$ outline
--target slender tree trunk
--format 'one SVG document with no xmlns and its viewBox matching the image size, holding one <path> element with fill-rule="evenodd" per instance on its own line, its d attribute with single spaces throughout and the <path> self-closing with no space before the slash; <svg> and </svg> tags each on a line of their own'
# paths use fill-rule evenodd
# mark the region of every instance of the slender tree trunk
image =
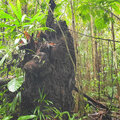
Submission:
<svg viewBox="0 0 120 120">
<path fill-rule="evenodd" d="M 106 80 L 105 65 L 105 58 L 104 51 L 105 53 L 104 48 L 105 50 L 104 46 L 103 41 L 101 41 L 102 49 L 102 70 L 103 82 L 107 81 Z"/>
<path fill-rule="evenodd" d="M 93 72 L 94 74 L 93 78 L 96 79 L 96 69 L 95 62 L 96 64 L 95 59 L 95 39 L 93 38 L 91 38 L 92 42 L 92 54 L 93 68 Z M 93 18 L 91 14 L 91 36 L 95 37 L 94 36 L 94 27 Z"/>
<path fill-rule="evenodd" d="M 88 46 L 89 48 L 88 43 L 89 40 L 87 38 L 86 43 L 86 49 L 87 53 L 86 58 L 86 76 L 85 77 L 88 82 L 88 84 L 90 84 L 91 81 L 90 70 L 91 65 L 89 59 L 89 53 Z M 89 86 L 90 85 L 86 85 L 85 88 L 86 92 L 87 91 L 89 90 Z"/>
<path fill-rule="evenodd" d="M 113 51 L 116 51 L 115 44 L 115 40 L 114 27 L 114 23 L 112 21 L 111 26 L 111 30 L 113 42 Z M 113 17 L 113 16 L 112 15 L 112 17 Z"/>
<path fill-rule="evenodd" d="M 113 42 L 113 51 L 111 53 L 112 57 L 112 61 L 110 62 L 112 62 L 111 67 L 111 73 L 112 87 L 112 97 L 113 99 L 114 92 L 114 88 L 113 81 L 114 83 L 113 74 L 114 74 L 113 71 L 113 52 L 115 52 L 115 42 L 113 41 L 115 41 L 114 28 L 114 23 L 112 21 L 111 26 L 111 30 Z M 113 17 L 112 14 L 111 17 Z"/>
<path fill-rule="evenodd" d="M 114 83 L 113 76 L 114 72 L 113 71 L 113 51 L 111 51 L 111 74 L 112 86 L 112 97 L 113 99 L 114 91 L 113 86 L 114 88 L 113 81 Z M 112 102 L 112 101 L 111 100 L 111 102 Z"/>
<path fill-rule="evenodd" d="M 95 62 L 96 67 L 97 68 L 95 68 L 97 72 L 96 73 L 96 77 L 98 81 L 98 98 L 100 101 L 100 80 L 98 76 L 99 76 L 99 71 L 98 64 L 99 66 L 99 61 L 98 57 L 99 57 L 97 49 L 98 49 L 97 46 L 98 48 L 97 44 L 98 44 L 96 40 L 95 42 L 95 53 L 96 51 L 95 56 L 95 58 L 96 62 L 95 60 L 96 64 Z"/>
<path fill-rule="evenodd" d="M 113 63 L 115 70 L 114 72 L 117 78 L 117 82 L 116 80 L 117 84 L 116 82 L 117 86 L 117 93 L 119 97 L 120 95 L 120 86 L 118 81 L 117 68 L 117 60 L 116 51 L 115 38 L 114 26 L 114 22 L 111 22 L 111 30 L 113 42 L 113 53 L 114 65 Z M 112 79 L 112 86 L 113 84 L 112 91 L 112 99 L 114 95 L 114 87 L 113 89 L 114 85 L 113 86 L 114 79 Z M 112 19 L 113 18 L 113 14 L 111 14 Z M 120 101 L 119 99 L 119 103 L 120 105 Z"/>
<path fill-rule="evenodd" d="M 72 33 L 74 40 L 75 53 L 76 55 L 76 44 L 77 46 L 76 39 L 76 34 L 75 30 L 76 32 L 75 25 L 75 19 L 73 6 L 74 2 L 73 0 L 70 0 L 71 9 L 72 15 L 72 27 L 73 33 Z"/>
<path fill-rule="evenodd" d="M 75 18 L 74 11 L 75 13 L 74 8 L 74 3 L 75 1 L 74 0 L 70 0 L 70 3 L 72 15 L 72 28 L 73 32 L 74 44 L 75 51 L 76 61 L 76 69 L 75 73 L 77 73 L 76 76 L 77 79 L 76 84 L 79 86 L 76 86 L 80 88 L 81 84 L 82 84 L 80 80 L 80 73 L 79 70 L 80 72 L 79 66 L 80 62 L 79 64 L 79 55 L 77 55 L 77 43 L 76 39 L 77 35 L 75 31 L 76 31 L 75 26 Z M 80 89 L 79 93 L 76 99 L 76 103 L 77 103 L 75 107 L 77 113 L 79 110 L 81 116 L 82 114 L 83 116 L 84 110 L 83 111 L 84 108 L 84 103 L 83 96 L 82 92 L 84 92 Z"/>
<path fill-rule="evenodd" d="M 109 67 L 109 63 L 110 65 L 109 60 L 110 62 L 109 55 L 109 50 L 110 52 L 109 48 L 109 44 L 110 44 L 108 40 L 108 42 L 107 53 L 108 67 Z"/>
</svg>

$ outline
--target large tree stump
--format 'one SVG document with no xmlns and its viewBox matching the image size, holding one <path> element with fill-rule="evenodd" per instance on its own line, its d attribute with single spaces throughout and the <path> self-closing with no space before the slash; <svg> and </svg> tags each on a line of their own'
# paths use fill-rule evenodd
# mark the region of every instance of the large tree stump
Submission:
<svg viewBox="0 0 120 120">
<path fill-rule="evenodd" d="M 48 18 L 46 24 L 47 27 L 50 27 L 56 31 L 49 32 L 51 31 L 46 31 L 45 33 L 41 32 L 36 50 L 33 43 L 31 48 L 31 42 L 29 46 L 28 44 L 27 47 L 23 47 L 20 49 L 26 49 L 26 51 L 28 46 L 30 50 L 31 49 L 35 51 L 35 54 L 31 53 L 27 51 L 27 54 L 26 54 L 22 63 L 21 63 L 25 72 L 25 79 L 24 86 L 23 84 L 24 90 L 22 92 L 22 107 L 23 111 L 27 111 L 28 113 L 35 108 L 36 104 L 34 100 L 39 98 L 39 88 L 42 92 L 43 89 L 46 95 L 46 99 L 47 99 L 53 102 L 55 107 L 62 111 L 67 111 L 71 112 L 73 110 L 74 106 L 74 100 L 72 95 L 72 91 L 75 87 L 75 78 L 74 67 L 73 62 L 76 63 L 75 55 L 74 50 L 73 39 L 69 31 L 65 21 L 59 21 L 59 22 L 55 24 L 54 22 L 53 15 L 52 13 L 55 7 L 55 4 L 53 0 L 50 0 L 50 8 L 48 14 Z M 67 45 L 69 49 L 69 53 L 66 47 Z M 65 42 L 66 39 L 66 44 Z"/>
</svg>

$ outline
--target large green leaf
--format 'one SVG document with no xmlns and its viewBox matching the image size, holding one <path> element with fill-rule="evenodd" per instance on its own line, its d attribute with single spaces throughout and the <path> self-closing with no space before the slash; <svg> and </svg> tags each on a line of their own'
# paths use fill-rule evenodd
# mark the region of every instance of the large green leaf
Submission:
<svg viewBox="0 0 120 120">
<path fill-rule="evenodd" d="M 25 116 L 21 116 L 16 120 L 27 120 L 31 119 L 36 118 L 36 115 L 27 115 Z"/>
<path fill-rule="evenodd" d="M 19 89 L 24 81 L 24 80 L 23 76 L 19 76 L 17 79 L 17 77 L 12 79 L 9 83 L 8 81 L 7 88 L 8 86 L 9 91 L 14 92 Z"/>
</svg>

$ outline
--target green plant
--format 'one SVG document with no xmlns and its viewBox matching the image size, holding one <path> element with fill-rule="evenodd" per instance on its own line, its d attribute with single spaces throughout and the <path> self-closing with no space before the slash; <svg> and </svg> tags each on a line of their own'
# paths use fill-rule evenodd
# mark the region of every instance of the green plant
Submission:
<svg viewBox="0 0 120 120">
<path fill-rule="evenodd" d="M 16 111 L 17 104 L 19 106 L 21 103 L 21 92 L 18 92 L 17 94 L 11 103 L 10 108 L 10 112 L 13 113 Z"/>
<path fill-rule="evenodd" d="M 12 116 L 5 116 L 5 117 L 1 119 L 3 120 L 10 120 L 14 117 Z"/>
<path fill-rule="evenodd" d="M 46 96 L 43 91 L 43 89 L 41 93 L 39 89 L 40 98 L 38 100 L 34 100 L 37 101 L 38 105 L 35 109 L 34 112 L 34 113 L 37 117 L 33 119 L 36 120 L 38 119 L 43 120 L 53 118 L 51 117 L 53 116 L 48 114 L 52 111 L 52 109 L 51 105 L 54 103 L 50 102 L 52 101 L 46 100 Z"/>
<path fill-rule="evenodd" d="M 0 118 L 3 120 L 10 120 L 12 117 L 9 110 L 11 105 L 11 102 L 10 104 L 4 96 L 5 94 L 8 90 L 7 90 L 2 91 L 1 89 L 0 97 Z M 1 88 L 2 90 L 2 87 L 0 87 Z"/>
<path fill-rule="evenodd" d="M 41 93 L 39 90 L 40 96 L 40 97 L 37 101 L 39 105 L 35 108 L 34 113 L 37 117 L 33 119 L 35 120 L 39 119 L 40 120 L 50 119 L 57 118 L 61 120 L 62 120 L 63 116 L 66 115 L 67 115 L 69 120 L 74 120 L 77 115 L 78 114 L 72 114 L 74 115 L 70 116 L 70 113 L 66 111 L 62 112 L 56 108 L 51 106 L 52 104 L 54 106 L 52 102 L 48 100 L 46 100 L 46 96 L 43 91 Z"/>
<path fill-rule="evenodd" d="M 24 77 L 23 76 L 19 76 L 14 78 L 9 82 L 8 82 L 7 86 L 9 90 L 9 91 L 14 92 L 18 90 L 20 88 L 24 81 Z"/>
<path fill-rule="evenodd" d="M 36 115 L 24 115 L 26 116 L 21 116 L 16 120 L 24 120 L 35 119 L 36 117 Z"/>
</svg>

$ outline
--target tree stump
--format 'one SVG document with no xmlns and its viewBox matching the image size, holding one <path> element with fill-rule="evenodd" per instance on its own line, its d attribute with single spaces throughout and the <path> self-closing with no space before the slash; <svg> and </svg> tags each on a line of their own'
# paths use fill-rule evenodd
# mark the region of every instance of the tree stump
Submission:
<svg viewBox="0 0 120 120">
<path fill-rule="evenodd" d="M 53 102 L 54 106 L 58 109 L 62 111 L 67 111 L 71 112 L 73 110 L 74 106 L 74 100 L 72 95 L 72 91 L 75 87 L 75 74 L 73 62 L 76 63 L 75 54 L 74 50 L 73 39 L 69 31 L 65 21 L 60 21 L 57 23 L 54 22 L 53 13 L 55 6 L 54 0 L 50 0 L 50 8 L 48 14 L 48 18 L 46 24 L 47 27 L 50 27 L 56 31 L 45 31 L 45 33 L 41 32 L 40 37 L 39 35 L 38 41 L 37 48 L 33 42 L 33 38 L 31 36 L 30 40 L 31 42 L 25 47 L 21 47 L 21 49 L 26 49 L 26 53 L 23 62 L 21 63 L 25 72 L 25 81 L 23 85 L 24 89 L 22 92 L 22 107 L 23 111 L 27 111 L 27 113 L 30 113 L 36 106 L 35 100 L 39 98 L 39 90 L 41 91 L 43 90 L 46 95 L 46 99 L 47 99 Z M 36 52 L 35 53 L 34 55 L 33 52 L 29 51 L 28 50 L 27 52 L 28 48 Z M 68 53 L 67 47 L 69 48 L 69 52 Z"/>
</svg>

